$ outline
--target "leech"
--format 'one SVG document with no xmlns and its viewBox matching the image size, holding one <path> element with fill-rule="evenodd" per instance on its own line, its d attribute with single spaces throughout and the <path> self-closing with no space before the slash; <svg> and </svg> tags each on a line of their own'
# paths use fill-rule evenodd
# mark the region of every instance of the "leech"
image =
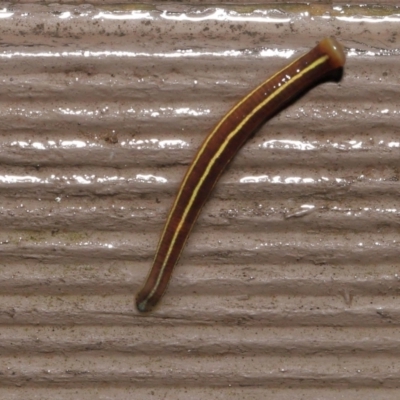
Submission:
<svg viewBox="0 0 400 400">
<path fill-rule="evenodd" d="M 159 242 L 153 264 L 145 283 L 138 293 L 136 299 L 137 309 L 141 312 L 148 312 L 156 305 L 163 295 L 168 285 L 174 268 L 178 260 L 193 226 L 202 208 L 224 169 L 247 140 L 261 124 L 279 112 L 282 108 L 336 70 L 343 67 L 345 62 L 345 56 L 342 46 L 333 38 L 326 38 L 310 51 L 294 61 L 261 84 L 239 102 L 229 111 L 209 134 L 198 151 L 183 180 L 167 220 Z"/>
</svg>

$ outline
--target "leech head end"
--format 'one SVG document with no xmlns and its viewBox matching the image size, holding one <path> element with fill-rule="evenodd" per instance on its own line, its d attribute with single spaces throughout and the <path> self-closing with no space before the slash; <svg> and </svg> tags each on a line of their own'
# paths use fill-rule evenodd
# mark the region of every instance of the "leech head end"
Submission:
<svg viewBox="0 0 400 400">
<path fill-rule="evenodd" d="M 332 69 L 342 68 L 344 66 L 346 58 L 343 47 L 335 38 L 331 37 L 332 38 L 326 38 L 321 41 L 318 46 L 323 53 L 328 55 Z"/>
</svg>

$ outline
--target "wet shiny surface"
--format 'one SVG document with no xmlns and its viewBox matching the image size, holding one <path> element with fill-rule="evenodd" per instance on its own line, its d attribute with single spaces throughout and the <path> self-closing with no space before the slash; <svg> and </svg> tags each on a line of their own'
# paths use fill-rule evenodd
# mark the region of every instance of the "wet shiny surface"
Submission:
<svg viewBox="0 0 400 400">
<path fill-rule="evenodd" d="M 144 397 L 169 394 L 174 399 L 182 386 L 194 398 L 215 398 L 217 388 L 227 391 L 220 398 L 261 398 L 258 390 L 274 390 L 274 399 L 292 399 L 299 394 L 313 398 L 334 399 L 344 386 L 354 391 L 347 398 L 367 400 L 372 388 L 383 388 L 385 399 L 397 393 L 400 371 L 397 366 L 399 311 L 399 131 L 400 95 L 398 27 L 399 11 L 394 8 L 303 6 L 242 10 L 217 7 L 198 8 L 179 5 L 127 6 L 115 11 L 88 5 L 26 5 L 0 9 L 0 258 L 0 343 L 3 347 L 1 380 L 10 399 L 19 397 L 14 385 L 40 398 L 64 399 L 73 398 L 124 398 L 140 393 Z M 137 316 L 132 299 L 150 267 L 161 230 L 183 175 L 206 134 L 235 103 L 268 76 L 326 36 L 335 35 L 345 47 L 348 59 L 341 84 L 327 83 L 315 88 L 262 127 L 246 144 L 218 183 L 192 234 L 162 305 L 148 319 Z"/>
</svg>

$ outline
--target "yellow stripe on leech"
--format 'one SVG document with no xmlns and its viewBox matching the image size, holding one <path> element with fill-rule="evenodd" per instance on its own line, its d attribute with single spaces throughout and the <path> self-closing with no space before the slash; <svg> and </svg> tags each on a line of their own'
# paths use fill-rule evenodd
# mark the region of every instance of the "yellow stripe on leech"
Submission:
<svg viewBox="0 0 400 400">
<path fill-rule="evenodd" d="M 172 209 L 174 209 L 177 202 L 184 186 L 190 174 L 194 167 L 197 163 L 198 159 L 201 157 L 209 142 L 213 137 L 215 133 L 219 130 L 220 126 L 249 98 L 263 86 L 269 81 L 274 79 L 284 70 L 289 68 L 298 61 L 302 57 L 298 57 L 300 58 L 295 59 L 292 63 L 286 66 L 273 75 L 268 80 L 263 82 L 247 95 L 230 110 L 220 121 L 215 127 L 213 131 L 209 134 L 202 146 L 199 150 L 189 169 L 181 186 Z M 170 218 L 168 218 L 166 225 L 167 226 Z"/>
<path fill-rule="evenodd" d="M 310 71 L 328 60 L 330 56 L 324 55 L 310 64 L 296 75 L 293 76 L 290 80 L 274 91 L 253 109 L 236 127 L 228 136 L 210 161 L 204 173 L 193 191 L 188 204 L 184 211 L 172 238 L 162 266 L 158 275 L 156 283 L 144 302 L 146 302 L 155 294 L 163 276 L 164 271 L 167 264 L 178 235 L 183 225 L 188 213 L 191 208 L 201 186 L 208 175 L 218 157 L 223 153 L 231 140 L 237 133 L 252 117 L 252 116 L 278 95 L 299 79 Z M 173 212 L 188 178 L 195 165 L 207 146 L 210 140 L 225 120 L 231 116 L 234 111 L 248 99 L 261 87 L 271 80 L 285 69 L 291 67 L 286 67 L 260 85 L 236 105 L 216 127 L 209 137 L 204 143 L 193 163 L 182 184 L 166 224 L 162 237 L 163 238 L 170 219 Z"/>
<path fill-rule="evenodd" d="M 204 152 L 209 142 L 213 137 L 223 123 L 250 97 L 269 81 L 273 80 L 277 76 L 284 70 L 289 68 L 297 62 L 302 56 L 301 56 L 288 65 L 283 68 L 276 73 L 267 80 L 262 83 L 258 86 L 232 108 L 219 122 L 215 127 L 213 131 L 209 134 L 202 146 L 197 153 L 195 158 L 191 164 L 180 187 L 166 222 L 161 237 L 161 239 L 157 248 L 156 253 L 157 254 L 163 237 L 168 226 L 174 210 L 178 202 L 183 189 L 189 176 L 197 162 Z"/>
</svg>

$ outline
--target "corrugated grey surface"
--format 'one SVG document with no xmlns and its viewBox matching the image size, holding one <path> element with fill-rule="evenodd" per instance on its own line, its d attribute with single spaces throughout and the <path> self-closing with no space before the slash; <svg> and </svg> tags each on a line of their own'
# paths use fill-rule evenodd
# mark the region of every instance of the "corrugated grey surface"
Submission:
<svg viewBox="0 0 400 400">
<path fill-rule="evenodd" d="M 5 7 L 0 13 L 0 164 L 0 258 L 0 357 L 1 399 L 77 399 L 185 398 L 208 399 L 311 398 L 328 399 L 397 399 L 400 379 L 399 348 L 399 175 L 400 53 L 397 35 L 400 19 L 395 9 L 309 7 L 254 10 L 244 14 L 227 8 L 188 8 L 168 13 L 168 6 L 123 8 L 118 11 L 87 6 L 26 6 Z M 246 144 L 221 180 L 200 217 L 159 309 L 148 315 L 137 315 L 132 298 L 146 277 L 164 221 L 185 170 L 205 135 L 230 107 L 258 83 L 287 63 L 287 58 L 301 54 L 328 35 L 336 35 L 345 46 L 348 58 L 343 81 L 319 86 L 269 122 Z"/>
</svg>

